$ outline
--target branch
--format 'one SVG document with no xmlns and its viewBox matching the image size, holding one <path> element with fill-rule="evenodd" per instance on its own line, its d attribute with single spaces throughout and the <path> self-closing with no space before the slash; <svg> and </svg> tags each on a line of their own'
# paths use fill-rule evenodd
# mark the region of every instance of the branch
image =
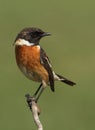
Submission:
<svg viewBox="0 0 95 130">
<path fill-rule="evenodd" d="M 27 102 L 31 112 L 32 112 L 33 118 L 36 125 L 38 129 L 39 130 L 43 130 L 43 127 L 41 122 L 39 118 L 39 116 L 41 112 L 36 102 L 34 97 L 31 97 L 28 93 L 26 96 L 25 94 L 26 100 Z"/>
</svg>

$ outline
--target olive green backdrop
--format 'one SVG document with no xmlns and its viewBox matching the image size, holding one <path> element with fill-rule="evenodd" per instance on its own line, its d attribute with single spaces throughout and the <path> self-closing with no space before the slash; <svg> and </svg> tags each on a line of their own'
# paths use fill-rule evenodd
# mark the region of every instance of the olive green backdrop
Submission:
<svg viewBox="0 0 95 130">
<path fill-rule="evenodd" d="M 14 48 L 13 44 L 17 34 L 22 28 L 31 26 L 35 27 L 39 27 L 45 31 L 52 33 L 52 36 L 43 38 L 40 43 L 41 45 L 46 51 L 50 58 L 52 62 L 53 67 L 56 72 L 61 74 L 75 81 L 78 84 L 74 87 L 70 87 L 66 85 L 56 81 L 55 89 L 57 90 L 53 94 L 48 87 L 45 91 L 41 97 L 39 101 L 39 106 L 41 107 L 42 113 L 40 117 L 44 127 L 44 130 L 60 130 L 58 129 L 67 130 L 95 130 L 95 4 L 94 0 L 31 0 L 10 0 L 6 1 L 4 0 L 0 0 L 0 130 L 36 130 L 36 128 L 32 118 L 31 113 L 28 108 L 25 99 L 24 95 L 27 93 L 33 94 L 39 84 L 31 81 L 24 77 L 19 70 L 16 65 L 15 59 Z"/>
</svg>

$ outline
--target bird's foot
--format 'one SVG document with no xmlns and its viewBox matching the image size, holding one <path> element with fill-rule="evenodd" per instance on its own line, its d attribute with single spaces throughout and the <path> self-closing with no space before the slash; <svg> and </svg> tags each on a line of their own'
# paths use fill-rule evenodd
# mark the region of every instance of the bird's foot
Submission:
<svg viewBox="0 0 95 130">
<path fill-rule="evenodd" d="M 38 116 L 41 112 L 37 104 L 37 100 L 39 100 L 35 98 L 37 97 L 32 97 L 28 94 L 25 95 L 26 99 L 26 100 L 31 111 L 32 109 L 33 108 L 31 107 L 36 106 L 38 112 Z"/>
</svg>

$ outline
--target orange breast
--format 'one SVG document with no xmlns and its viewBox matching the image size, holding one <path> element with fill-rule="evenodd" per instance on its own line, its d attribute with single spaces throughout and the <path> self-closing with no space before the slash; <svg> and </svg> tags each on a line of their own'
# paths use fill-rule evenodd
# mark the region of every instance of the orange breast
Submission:
<svg viewBox="0 0 95 130">
<path fill-rule="evenodd" d="M 40 62 L 40 47 L 38 46 L 27 46 L 23 45 L 25 46 L 16 46 L 15 50 L 16 56 L 17 65 L 18 65 L 20 69 L 25 75 L 26 76 L 30 79 L 34 80 L 35 81 L 41 82 L 43 79 L 47 84 L 49 79 L 48 77 L 48 73 L 41 63 Z"/>
</svg>

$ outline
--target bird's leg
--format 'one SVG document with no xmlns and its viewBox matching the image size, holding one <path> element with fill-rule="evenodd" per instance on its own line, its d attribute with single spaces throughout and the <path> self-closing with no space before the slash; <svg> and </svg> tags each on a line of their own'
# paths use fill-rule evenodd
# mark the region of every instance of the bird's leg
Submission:
<svg viewBox="0 0 95 130">
<path fill-rule="evenodd" d="M 34 94 L 33 97 L 35 97 L 38 93 L 42 86 L 42 82 Z"/>
<path fill-rule="evenodd" d="M 46 84 L 43 80 L 39 87 L 36 91 L 33 96 L 36 102 L 37 102 L 43 91 L 46 86 Z"/>
<path fill-rule="evenodd" d="M 39 89 L 37 96 L 38 95 L 36 98 L 36 102 L 37 102 L 43 91 L 46 87 L 47 85 L 45 81 L 43 79 L 42 82 L 40 86 L 42 87 Z"/>
<path fill-rule="evenodd" d="M 43 85 L 42 82 L 32 97 L 34 98 L 35 102 L 37 102 L 42 93 L 44 89 L 42 86 Z"/>
<path fill-rule="evenodd" d="M 37 102 L 42 93 L 44 89 L 45 88 L 41 87 L 40 92 L 39 92 L 37 97 L 36 98 L 36 102 Z"/>
</svg>

